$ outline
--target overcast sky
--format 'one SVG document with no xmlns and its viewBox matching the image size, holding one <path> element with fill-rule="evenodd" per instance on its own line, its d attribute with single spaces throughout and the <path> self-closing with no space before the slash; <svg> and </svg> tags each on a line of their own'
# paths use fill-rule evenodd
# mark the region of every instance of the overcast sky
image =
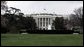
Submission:
<svg viewBox="0 0 84 47">
<path fill-rule="evenodd" d="M 8 1 L 7 4 L 9 7 L 14 7 L 20 9 L 21 9 L 21 10 L 24 14 L 37 13 L 43 13 L 41 12 L 51 13 L 55 12 L 56 14 L 60 14 L 65 15 L 73 13 L 74 8 L 75 9 L 83 6 L 83 1 Z M 46 10 L 47 11 L 44 10 L 45 8 Z"/>
</svg>

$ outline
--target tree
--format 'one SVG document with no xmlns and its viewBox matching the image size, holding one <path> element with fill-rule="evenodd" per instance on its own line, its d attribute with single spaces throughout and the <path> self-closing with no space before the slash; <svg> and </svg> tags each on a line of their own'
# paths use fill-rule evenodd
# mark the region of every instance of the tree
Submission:
<svg viewBox="0 0 84 47">
<path fill-rule="evenodd" d="M 18 15 L 12 14 L 8 14 L 11 16 L 8 17 L 9 21 L 9 22 L 8 26 L 11 33 L 19 33 L 20 28 L 21 30 L 21 25 L 23 28 L 22 23 L 21 19 L 23 18 L 23 13 L 22 13 Z"/>
<path fill-rule="evenodd" d="M 8 22 L 8 18 L 7 20 L 6 15 L 4 15 L 6 10 L 8 9 L 7 2 L 5 1 L 1 1 L 1 33 L 6 33 L 8 30 L 7 26 Z"/>
<path fill-rule="evenodd" d="M 6 4 L 7 2 L 6 1 L 1 1 L 1 10 L 4 10 L 5 13 L 3 15 L 1 15 L 1 28 L 2 28 L 2 32 L 5 32 L 5 30 L 9 30 L 11 33 L 18 33 L 18 29 L 20 29 L 19 27 L 21 26 L 21 23 L 19 23 L 19 20 L 21 20 L 21 18 L 23 18 L 23 16 L 25 14 L 21 13 L 21 10 L 13 7 L 9 7 L 8 9 Z M 18 26 L 20 24 L 20 26 Z M 4 29 L 6 29 L 4 30 Z M 1 12 L 2 12 L 2 11 Z M 18 23 L 19 23 L 19 24 Z"/>
<path fill-rule="evenodd" d="M 25 29 L 31 30 L 35 30 L 37 28 L 36 25 L 35 19 L 32 18 L 34 17 L 24 17 L 22 20 L 21 18 L 22 24 L 23 25 L 25 26 Z"/>
<path fill-rule="evenodd" d="M 27 26 L 26 27 L 32 30 L 38 29 L 37 28 L 36 24 L 35 19 L 32 18 L 34 17 L 26 17 L 28 22 L 27 21 Z"/>
<path fill-rule="evenodd" d="M 11 9 L 12 14 L 16 14 L 18 11 L 18 13 L 22 10 L 12 7 L 10 7 Z"/>
<path fill-rule="evenodd" d="M 55 28 L 55 29 L 59 30 L 57 29 L 65 29 L 64 25 L 64 21 L 63 17 L 56 17 L 54 21 L 53 20 L 53 24 L 52 24 Z"/>
<path fill-rule="evenodd" d="M 80 29 L 80 33 L 83 33 L 83 7 L 81 7 L 79 8 L 74 10 L 74 14 L 71 14 L 70 17 L 70 23 L 74 28 L 79 27 L 80 27 L 79 31 Z"/>
<path fill-rule="evenodd" d="M 81 7 L 79 8 L 74 10 L 74 12 L 76 16 L 77 17 L 82 18 L 83 16 L 83 7 Z"/>
<path fill-rule="evenodd" d="M 8 9 L 7 5 L 7 2 L 5 1 L 1 1 L 1 10 L 7 10 Z"/>
<path fill-rule="evenodd" d="M 83 7 L 81 7 L 75 10 L 74 11 L 77 19 L 76 20 L 80 23 L 79 26 L 83 26 Z"/>
<path fill-rule="evenodd" d="M 8 19 L 3 15 L 1 15 L 1 33 L 5 33 L 8 32 L 8 28 L 7 27 L 8 23 Z"/>
<path fill-rule="evenodd" d="M 79 8 L 74 10 L 74 13 L 76 14 L 71 14 L 70 17 L 70 21 L 73 26 L 83 26 L 83 8 L 81 7 Z"/>
<path fill-rule="evenodd" d="M 1 24 L 2 26 L 6 26 L 7 19 L 6 18 L 4 15 L 5 11 L 7 10 L 7 4 L 6 6 L 7 2 L 5 1 L 1 1 Z M 4 13 L 3 12 L 4 10 Z"/>
<path fill-rule="evenodd" d="M 8 8 L 7 3 L 6 1 L 1 1 L 1 15 L 3 15 Z"/>
</svg>

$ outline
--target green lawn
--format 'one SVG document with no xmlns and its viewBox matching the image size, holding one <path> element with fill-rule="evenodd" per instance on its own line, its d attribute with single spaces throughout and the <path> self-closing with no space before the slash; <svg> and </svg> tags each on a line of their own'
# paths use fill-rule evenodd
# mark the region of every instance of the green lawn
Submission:
<svg viewBox="0 0 84 47">
<path fill-rule="evenodd" d="M 1 34 L 1 46 L 83 46 L 83 35 L 81 34 Z"/>
</svg>

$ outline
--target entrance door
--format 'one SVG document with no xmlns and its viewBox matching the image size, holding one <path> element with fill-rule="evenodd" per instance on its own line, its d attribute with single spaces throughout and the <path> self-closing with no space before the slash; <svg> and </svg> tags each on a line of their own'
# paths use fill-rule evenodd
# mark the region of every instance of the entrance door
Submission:
<svg viewBox="0 0 84 47">
<path fill-rule="evenodd" d="M 45 30 L 45 27 L 43 27 L 43 30 Z"/>
<path fill-rule="evenodd" d="M 51 30 L 51 25 L 48 25 L 48 30 Z"/>
<path fill-rule="evenodd" d="M 45 30 L 45 28 L 42 29 Z"/>
</svg>

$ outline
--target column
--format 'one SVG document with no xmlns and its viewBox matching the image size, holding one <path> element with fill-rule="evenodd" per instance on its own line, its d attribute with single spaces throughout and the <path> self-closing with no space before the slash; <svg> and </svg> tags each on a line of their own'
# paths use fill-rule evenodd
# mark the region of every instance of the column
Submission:
<svg viewBox="0 0 84 47">
<path fill-rule="evenodd" d="M 37 22 L 38 20 L 38 25 L 37 25 L 39 29 L 39 17 L 38 19 Z"/>
<path fill-rule="evenodd" d="M 48 26 L 49 24 L 49 17 L 48 19 Z"/>
<path fill-rule="evenodd" d="M 38 17 L 36 20 L 37 28 L 38 26 Z"/>
<path fill-rule="evenodd" d="M 39 19 L 39 29 L 40 27 L 40 17 Z"/>
<path fill-rule="evenodd" d="M 46 26 L 46 17 L 45 19 L 45 28 Z"/>
<path fill-rule="evenodd" d="M 39 27 L 39 17 L 38 19 L 38 29 Z"/>
<path fill-rule="evenodd" d="M 51 24 L 51 17 L 50 19 L 50 26 Z"/>
<path fill-rule="evenodd" d="M 43 17 L 42 19 L 42 28 L 43 26 Z"/>
<path fill-rule="evenodd" d="M 49 17 L 48 20 L 47 27 L 49 27 Z"/>
<path fill-rule="evenodd" d="M 40 29 L 41 27 L 41 17 L 40 19 Z"/>
<path fill-rule="evenodd" d="M 52 17 L 51 19 L 51 26 L 52 24 Z"/>
</svg>

